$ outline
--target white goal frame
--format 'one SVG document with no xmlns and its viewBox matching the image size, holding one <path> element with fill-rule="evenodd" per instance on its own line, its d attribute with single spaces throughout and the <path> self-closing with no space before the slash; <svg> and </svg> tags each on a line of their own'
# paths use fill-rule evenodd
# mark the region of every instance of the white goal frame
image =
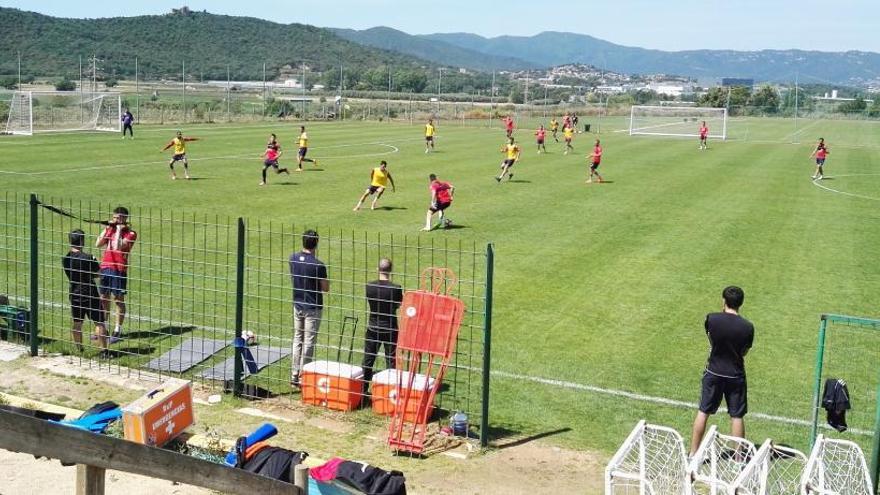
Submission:
<svg viewBox="0 0 880 495">
<path fill-rule="evenodd" d="M 846 440 L 832 439 L 827 438 L 820 434 L 817 437 L 801 479 L 801 495 L 873 495 L 872 483 L 866 460 L 862 451 L 858 444 Z"/>
<path fill-rule="evenodd" d="M 671 428 L 649 424 L 641 419 L 609 462 L 605 471 L 605 495 L 691 495 L 691 486 L 687 470 L 687 460 L 683 440 L 679 433 Z"/>
<path fill-rule="evenodd" d="M 802 476 L 807 462 L 807 455 L 793 448 L 773 444 L 768 438 L 757 451 L 755 455 L 733 482 L 729 491 L 729 495 L 793 495 L 800 492 Z"/>
<path fill-rule="evenodd" d="M 693 492 L 702 494 L 715 495 L 728 495 L 734 488 L 734 484 L 737 479 L 756 455 L 757 451 L 753 443 L 744 439 L 718 433 L 716 425 L 712 425 L 704 437 L 688 468 L 693 484 Z"/>
<path fill-rule="evenodd" d="M 12 97 L 5 129 L 7 134 L 20 135 L 32 135 L 36 133 L 55 132 L 99 131 L 114 132 L 121 132 L 121 120 L 122 100 L 120 92 L 51 91 L 15 91 Z M 67 106 L 60 106 L 62 113 L 57 122 L 53 121 L 55 114 L 50 107 L 50 117 L 47 122 L 41 108 L 34 104 L 34 100 L 49 99 L 54 97 L 70 99 Z M 79 118 L 69 112 L 71 108 L 78 110 Z M 66 107 L 68 115 L 62 114 Z M 75 118 L 64 119 L 71 116 Z"/>
<path fill-rule="evenodd" d="M 710 134 L 710 138 L 726 140 L 727 136 L 728 112 L 726 108 L 704 107 L 682 107 L 639 105 L 632 105 L 631 110 L 629 130 L 629 135 L 646 135 L 665 136 L 698 137 L 698 123 L 702 120 L 721 121 L 721 133 Z M 667 117 L 670 121 L 647 126 L 636 125 L 637 119 L 643 111 L 647 114 L 655 111 L 658 117 Z M 687 130 L 675 129 L 681 127 L 687 124 Z M 671 119 L 682 119 L 676 121 Z"/>
</svg>

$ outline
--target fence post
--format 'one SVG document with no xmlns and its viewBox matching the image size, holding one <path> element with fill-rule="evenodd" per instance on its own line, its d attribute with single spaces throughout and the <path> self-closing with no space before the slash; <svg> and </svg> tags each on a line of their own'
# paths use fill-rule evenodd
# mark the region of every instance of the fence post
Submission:
<svg viewBox="0 0 880 495">
<path fill-rule="evenodd" d="M 817 353 L 815 365 L 815 372 L 811 418 L 812 420 L 810 439 L 810 451 L 813 448 L 818 430 L 818 422 L 820 399 L 822 370 L 824 357 L 824 348 L 826 336 L 827 320 L 827 315 L 822 314 L 817 345 Z"/>
<path fill-rule="evenodd" d="M 880 404 L 878 404 L 875 422 L 873 445 L 871 463 L 871 472 L 874 490 L 876 494 L 880 488 Z M 877 398 L 880 400 L 880 382 L 878 382 Z"/>
<path fill-rule="evenodd" d="M 33 357 L 38 355 L 38 323 L 39 301 L 39 288 L 38 284 L 39 278 L 38 251 L 38 208 L 39 202 L 35 194 L 30 194 L 30 282 L 29 286 L 30 292 L 30 310 L 29 314 L 30 346 L 30 355 Z"/>
<path fill-rule="evenodd" d="M 488 446 L 489 438 L 489 410 L 490 388 L 490 380 L 491 334 L 494 261 L 494 248 L 493 244 L 489 243 L 486 249 L 486 274 L 485 305 L 483 338 L 484 342 L 483 351 L 482 384 L 482 405 L 480 431 L 480 444 L 484 447 Z"/>
<path fill-rule="evenodd" d="M 244 219 L 239 217 L 237 221 L 236 268 L 235 305 L 235 313 L 234 332 L 235 330 L 233 393 L 236 396 L 240 396 L 242 392 L 243 386 L 242 382 L 244 369 L 243 356 L 243 350 L 244 342 L 242 338 L 243 316 L 244 283 L 245 265 L 245 226 Z"/>
</svg>

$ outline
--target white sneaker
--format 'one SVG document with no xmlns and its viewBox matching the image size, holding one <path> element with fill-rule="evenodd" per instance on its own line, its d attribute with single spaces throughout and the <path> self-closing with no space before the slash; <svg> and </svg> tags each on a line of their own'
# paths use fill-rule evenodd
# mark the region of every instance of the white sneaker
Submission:
<svg viewBox="0 0 880 495">
<path fill-rule="evenodd" d="M 815 175 L 814 175 L 810 177 L 812 178 L 811 179 L 815 180 L 819 177 Z"/>
</svg>

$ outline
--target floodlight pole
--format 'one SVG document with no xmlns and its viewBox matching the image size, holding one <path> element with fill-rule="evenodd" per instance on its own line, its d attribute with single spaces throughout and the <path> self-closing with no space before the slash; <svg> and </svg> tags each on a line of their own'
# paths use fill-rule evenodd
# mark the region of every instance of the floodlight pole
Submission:
<svg viewBox="0 0 880 495">
<path fill-rule="evenodd" d="M 306 69 L 305 62 L 303 62 L 303 68 L 302 66 L 303 71 L 302 78 L 302 114 L 304 121 L 306 114 L 306 75 Z"/>
<path fill-rule="evenodd" d="M 139 122 L 139 73 L 138 58 L 136 55 L 135 62 L 135 72 L 136 94 L 136 118 Z"/>
<path fill-rule="evenodd" d="M 186 106 L 186 94 L 185 71 L 185 59 L 182 62 L 182 95 L 183 117 L 183 123 L 186 123 L 186 117 L 187 113 Z"/>
<path fill-rule="evenodd" d="M 263 65 L 262 96 L 262 115 L 265 119 L 266 111 L 266 65 L 264 61 Z"/>
<path fill-rule="evenodd" d="M 799 82 L 799 75 L 797 71 L 796 73 L 795 87 L 794 94 L 795 94 L 794 101 L 794 123 L 795 131 L 793 136 L 797 136 L 797 128 L 798 108 L 799 92 L 798 94 L 799 88 L 798 90 Z"/>
<path fill-rule="evenodd" d="M 438 122 L 440 121 L 441 105 L 441 89 L 442 77 L 443 67 L 438 67 L 439 75 L 438 79 L 437 102 L 437 118 Z"/>
<path fill-rule="evenodd" d="M 18 54 L 18 89 L 22 91 L 22 86 L 21 67 L 21 53 L 19 49 Z"/>
<path fill-rule="evenodd" d="M 83 76 L 82 61 L 82 57 L 83 56 L 79 55 L 79 91 L 81 99 L 80 104 L 80 109 L 81 125 L 84 120 L 83 107 L 84 96 L 83 93 Z"/>
<path fill-rule="evenodd" d="M 230 106 L 230 86 L 231 82 L 230 75 L 230 68 L 228 63 L 227 65 L 227 85 L 226 89 L 227 115 L 227 122 L 231 121 Z"/>
</svg>

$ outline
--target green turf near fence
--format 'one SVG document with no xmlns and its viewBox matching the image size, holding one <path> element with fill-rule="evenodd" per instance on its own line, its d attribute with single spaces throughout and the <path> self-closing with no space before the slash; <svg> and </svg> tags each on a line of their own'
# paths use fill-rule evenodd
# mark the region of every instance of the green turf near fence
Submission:
<svg viewBox="0 0 880 495">
<path fill-rule="evenodd" d="M 757 325 L 756 345 L 747 360 L 751 411 L 808 421 L 816 323 L 821 312 L 876 316 L 880 274 L 877 258 L 880 182 L 877 123 L 829 120 L 810 122 L 753 118 L 730 121 L 731 142 L 710 142 L 710 151 L 699 152 L 693 139 L 629 138 L 624 118 L 605 118 L 600 128 L 605 154 L 601 170 L 610 184 L 586 186 L 584 157 L 595 135 L 582 133 L 575 138 L 576 153 L 567 156 L 551 141 L 549 155 L 536 155 L 529 128 L 517 132 L 525 151 L 511 183 L 495 184 L 503 135 L 500 127 L 440 125 L 436 153 L 424 155 L 420 125 L 338 123 L 308 124 L 318 168 L 288 177 L 271 175 L 269 187 L 259 187 L 260 154 L 269 131 L 277 133 L 286 151 L 281 163 L 293 164 L 296 123 L 245 126 L 191 126 L 183 132 L 203 139 L 188 147 L 194 181 L 169 181 L 162 148 L 175 129 L 136 126 L 136 140 L 123 142 L 117 135 L 79 134 L 1 138 L 3 189 L 223 216 L 326 225 L 333 228 L 497 244 L 493 357 L 494 370 L 695 403 L 708 345 L 702 331 L 703 315 L 720 307 L 720 291 L 726 284 L 740 284 L 747 294 L 743 314 Z M 561 430 L 552 440 L 565 445 L 613 451 L 639 418 L 674 426 L 686 435 L 693 415 L 690 409 L 496 376 L 493 380 L 492 419 L 503 429 L 532 434 Z M 461 229 L 419 235 L 427 202 L 427 174 L 433 172 L 456 184 L 456 202 L 449 214 Z M 351 208 L 367 184 L 369 168 L 387 158 L 399 192 L 386 194 L 381 204 L 395 209 L 352 213 Z M 755 442 L 770 434 L 779 441 L 806 449 L 809 427 L 752 418 L 746 430 Z M 811 183 L 810 143 L 823 135 L 831 148 L 824 190 Z"/>
</svg>

